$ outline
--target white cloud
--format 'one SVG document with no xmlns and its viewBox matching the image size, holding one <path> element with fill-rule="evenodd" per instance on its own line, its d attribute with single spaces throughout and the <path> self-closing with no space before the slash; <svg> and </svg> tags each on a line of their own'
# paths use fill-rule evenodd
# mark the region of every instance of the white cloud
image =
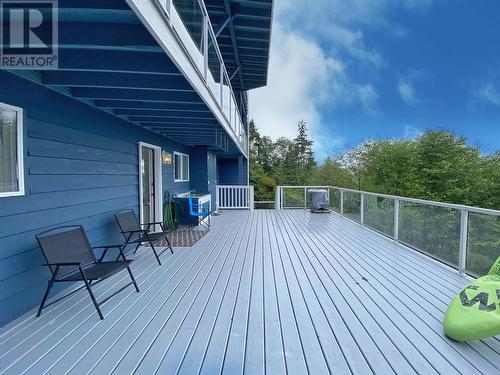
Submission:
<svg viewBox="0 0 500 375">
<path fill-rule="evenodd" d="M 398 25 L 394 25 L 388 21 L 388 13 L 398 8 L 410 11 L 425 11 L 435 0 L 316 0 L 307 3 L 302 0 L 282 0 L 276 2 L 276 19 L 285 20 L 296 29 L 300 28 L 312 35 L 318 36 L 322 39 L 329 41 L 333 46 L 338 45 L 347 49 L 354 57 L 365 58 L 374 63 L 380 63 L 383 59 L 378 52 L 365 46 L 363 33 L 360 28 L 365 27 L 376 28 L 383 28 L 388 35 L 393 34 L 399 38 L 407 32 Z"/>
<path fill-rule="evenodd" d="M 312 37 L 325 43 L 327 48 L 335 52 L 346 52 L 358 61 L 379 66 L 384 64 L 383 58 L 378 51 L 366 47 L 363 33 L 360 29 L 361 25 L 380 23 L 384 23 L 381 11 L 384 7 L 373 1 L 361 0 L 318 0 L 311 2 L 306 10 L 302 0 L 288 0 L 276 2 L 276 18 L 282 22 L 284 27 L 293 30 L 301 30 Z"/>
<path fill-rule="evenodd" d="M 414 87 L 412 82 L 404 80 L 405 79 L 400 79 L 398 83 L 398 91 L 403 101 L 409 105 L 414 105 L 418 103 L 418 99 L 416 98 L 415 91 Z"/>
<path fill-rule="evenodd" d="M 378 96 L 374 87 L 368 84 L 360 84 L 352 82 L 346 73 L 344 63 L 339 59 L 327 56 L 317 43 L 306 39 L 290 31 L 285 31 L 280 24 L 276 23 L 274 27 L 273 41 L 267 86 L 251 91 L 249 95 L 250 116 L 255 120 L 258 127 L 263 133 L 275 139 L 281 136 L 292 137 L 296 136 L 297 122 L 302 119 L 306 120 L 315 142 L 326 133 L 321 119 L 320 106 L 327 106 L 331 109 L 358 105 L 369 114 L 374 114 Z"/>
<path fill-rule="evenodd" d="M 290 137 L 296 136 L 297 122 L 302 119 L 306 120 L 311 131 L 315 131 L 320 126 L 321 118 L 318 107 L 319 103 L 328 99 L 330 77 L 334 76 L 343 70 L 341 62 L 325 56 L 319 46 L 292 33 L 283 31 L 279 24 L 275 24 L 272 49 L 267 86 L 250 92 L 250 113 L 256 124 L 263 133 L 275 139 L 281 136 Z"/>
<path fill-rule="evenodd" d="M 467 109 L 470 111 L 474 111 L 478 110 L 479 106 L 484 105 L 490 105 L 500 107 L 500 92 L 496 86 L 493 82 L 488 80 L 483 82 L 479 84 L 476 83 L 475 87 L 472 91 L 467 104 Z"/>
<path fill-rule="evenodd" d="M 476 93 L 477 98 L 486 103 L 491 104 L 496 106 L 500 106 L 500 93 L 493 84 L 492 82 L 489 82 L 484 84 L 480 87 L 479 88 Z"/>
<path fill-rule="evenodd" d="M 406 8 L 413 9 L 424 9 L 426 8 L 434 2 L 436 0 L 403 0 L 402 2 Z"/>
<path fill-rule="evenodd" d="M 414 139 L 418 137 L 423 134 L 423 131 L 420 129 L 413 126 L 407 124 L 406 126 L 405 124 L 403 138 L 406 139 Z"/>
<path fill-rule="evenodd" d="M 275 139 L 281 136 L 292 137 L 296 135 L 297 122 L 303 118 L 307 123 L 319 158 L 345 147 L 346 141 L 341 135 L 332 138 L 332 124 L 327 124 L 322 116 L 325 109 L 331 112 L 343 108 L 357 108 L 372 116 L 380 114 L 377 106 L 379 95 L 374 82 L 359 81 L 354 74 L 364 70 L 364 77 L 377 76 L 377 71 L 386 66 L 383 56 L 374 48 L 366 45 L 363 29 L 383 28 L 397 37 L 404 37 L 405 30 L 400 27 L 392 27 L 387 20 L 386 14 L 391 7 L 402 7 L 408 9 L 425 8 L 432 0 L 318 0 L 308 3 L 298 0 L 276 1 L 267 86 L 259 89 L 253 90 L 249 93 L 250 117 L 254 119 L 260 132 Z"/>
<path fill-rule="evenodd" d="M 417 83 L 428 78 L 428 74 L 425 72 L 417 70 L 411 70 L 407 75 L 398 79 L 398 92 L 402 100 L 408 105 L 413 106 L 417 106 L 425 102 L 425 100 L 417 96 L 415 86 Z"/>
<path fill-rule="evenodd" d="M 333 156 L 342 152 L 346 149 L 346 141 L 345 137 L 341 136 L 334 136 L 325 134 L 325 136 L 319 138 L 315 141 L 314 146 L 314 150 L 316 157 L 320 162 L 324 160 L 329 156 Z"/>
<path fill-rule="evenodd" d="M 379 96 L 375 90 L 372 85 L 362 85 L 357 87 L 358 96 L 362 106 L 366 113 L 373 115 L 377 114 L 376 105 Z"/>
</svg>

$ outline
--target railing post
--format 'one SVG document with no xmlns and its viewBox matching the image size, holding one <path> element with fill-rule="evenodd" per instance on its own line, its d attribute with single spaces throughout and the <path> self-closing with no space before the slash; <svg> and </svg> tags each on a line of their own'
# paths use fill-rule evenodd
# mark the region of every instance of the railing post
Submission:
<svg viewBox="0 0 500 375">
<path fill-rule="evenodd" d="M 208 69 L 208 26 L 210 21 L 209 20 L 208 16 L 204 14 L 203 17 L 203 45 L 204 65 L 204 70 L 203 74 L 205 79 L 207 79 Z"/>
<path fill-rule="evenodd" d="M 218 212 L 219 208 L 219 200 L 220 188 L 217 184 L 216 189 L 216 209 Z"/>
<path fill-rule="evenodd" d="M 166 0 L 164 1 L 165 7 L 164 9 L 166 13 L 170 20 L 171 16 L 170 18 L 171 4 L 171 0 Z"/>
<path fill-rule="evenodd" d="M 283 199 L 284 201 L 283 194 L 283 189 L 284 188 L 280 187 L 280 209 L 283 209 Z"/>
<path fill-rule="evenodd" d="M 308 188 L 304 187 L 304 209 L 307 209 L 307 189 Z"/>
<path fill-rule="evenodd" d="M 221 110 L 223 110 L 223 106 L 224 90 L 224 67 L 221 63 L 220 68 L 220 106 Z"/>
<path fill-rule="evenodd" d="M 394 202 L 394 237 L 393 235 L 394 241 L 398 242 L 399 240 L 399 209 L 400 203 L 399 199 L 395 199 Z"/>
<path fill-rule="evenodd" d="M 466 266 L 467 251 L 468 229 L 468 219 L 469 215 L 468 210 L 464 209 L 461 212 L 460 236 L 459 260 L 458 268 L 458 272 L 460 275 L 464 275 Z"/>
<path fill-rule="evenodd" d="M 363 225 L 364 225 L 364 193 L 361 193 L 360 196 L 360 224 Z"/>
<path fill-rule="evenodd" d="M 254 210 L 254 186 L 250 186 L 249 192 L 250 196 L 250 210 Z"/>
<path fill-rule="evenodd" d="M 341 215 L 344 215 L 344 191 L 342 190 L 340 190 L 340 211 Z"/>
</svg>

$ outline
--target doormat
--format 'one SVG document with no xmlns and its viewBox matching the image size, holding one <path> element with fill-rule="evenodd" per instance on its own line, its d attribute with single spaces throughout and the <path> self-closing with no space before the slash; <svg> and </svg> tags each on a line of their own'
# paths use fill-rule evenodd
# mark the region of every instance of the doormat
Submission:
<svg viewBox="0 0 500 375">
<path fill-rule="evenodd" d="M 168 238 L 170 242 L 172 247 L 191 247 L 209 232 L 205 230 L 194 229 L 196 230 L 182 229 L 178 229 L 168 234 Z M 166 247 L 167 243 L 165 239 L 162 239 L 155 242 L 154 245 L 160 247 Z M 149 247 L 149 244 L 145 245 Z"/>
</svg>

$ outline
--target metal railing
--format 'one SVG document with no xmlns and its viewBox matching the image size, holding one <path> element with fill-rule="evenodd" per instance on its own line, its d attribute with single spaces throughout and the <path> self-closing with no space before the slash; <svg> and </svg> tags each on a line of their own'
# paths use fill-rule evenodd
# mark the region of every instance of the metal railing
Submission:
<svg viewBox="0 0 500 375">
<path fill-rule="evenodd" d="M 254 187 L 246 185 L 216 185 L 216 210 L 225 209 L 248 209 L 253 210 L 254 206 Z"/>
<path fill-rule="evenodd" d="M 175 30 L 198 71 L 205 81 L 206 85 L 216 101 L 218 106 L 230 127 L 233 134 L 243 149 L 248 153 L 248 139 L 230 80 L 217 40 L 205 4 L 203 0 L 155 0 L 167 18 L 170 26 Z"/>
<path fill-rule="evenodd" d="M 308 189 L 322 188 L 327 190 L 331 208 L 338 213 L 356 222 L 441 261 L 458 270 L 460 274 L 482 275 L 486 272 L 500 254 L 500 211 L 496 210 L 383 194 L 329 186 L 278 186 L 276 190 L 275 209 L 307 208 L 310 204 Z"/>
</svg>

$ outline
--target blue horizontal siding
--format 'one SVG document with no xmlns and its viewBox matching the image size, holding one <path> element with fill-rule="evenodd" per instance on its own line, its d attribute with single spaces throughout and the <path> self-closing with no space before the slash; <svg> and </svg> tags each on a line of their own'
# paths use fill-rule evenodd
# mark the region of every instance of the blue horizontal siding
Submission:
<svg viewBox="0 0 500 375">
<path fill-rule="evenodd" d="M 117 210 L 128 208 L 138 210 L 138 142 L 142 141 L 160 146 L 168 152 L 178 151 L 191 154 L 190 148 L 136 126 L 95 108 L 5 72 L 0 72 L 0 102 L 24 108 L 25 196 L 0 198 L 0 312 L 0 326 L 37 305 L 43 294 L 49 273 L 41 266 L 42 256 L 35 239 L 35 234 L 54 226 L 73 224 L 83 224 L 92 243 L 113 243 L 121 240 L 113 215 Z M 163 169 L 163 189 L 172 193 L 190 190 L 190 182 L 173 182 L 173 165 L 165 165 Z"/>
<path fill-rule="evenodd" d="M 246 159 L 242 156 L 236 158 L 221 158 L 217 160 L 218 183 L 221 185 L 247 185 L 247 172 L 248 164 Z"/>
<path fill-rule="evenodd" d="M 46 193 L 64 191 L 70 191 L 92 189 L 100 189 L 121 187 L 130 186 L 137 186 L 137 175 L 99 175 L 98 178 L 92 178 L 88 175 L 73 175 L 71 179 L 66 180 L 62 180 L 49 175 L 32 175 L 28 177 L 30 185 L 30 192 L 34 194 L 37 193 Z"/>
<path fill-rule="evenodd" d="M 198 193 L 203 194 L 210 193 L 212 201 L 215 202 L 215 187 L 218 183 L 217 174 L 217 155 L 213 152 L 209 150 L 204 146 L 200 146 L 192 148 L 190 158 L 190 181 L 191 189 L 196 191 Z"/>
</svg>

